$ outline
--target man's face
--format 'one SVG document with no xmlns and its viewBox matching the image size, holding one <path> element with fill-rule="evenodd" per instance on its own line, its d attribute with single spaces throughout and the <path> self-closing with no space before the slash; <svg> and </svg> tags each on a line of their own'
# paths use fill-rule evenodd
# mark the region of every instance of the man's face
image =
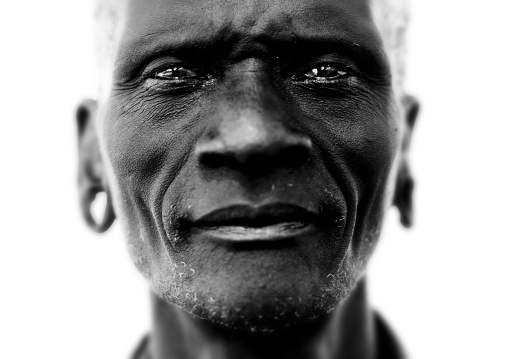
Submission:
<svg viewBox="0 0 508 359">
<path fill-rule="evenodd" d="M 98 128 L 118 216 L 126 230 L 130 254 L 157 294 L 202 318 L 228 326 L 258 330 L 270 330 L 324 315 L 346 297 L 362 274 L 379 234 L 383 214 L 391 202 L 400 148 L 401 126 L 391 84 L 390 68 L 367 0 L 229 0 L 223 1 L 129 0 L 118 48 L 112 89 L 103 105 Z"/>
</svg>

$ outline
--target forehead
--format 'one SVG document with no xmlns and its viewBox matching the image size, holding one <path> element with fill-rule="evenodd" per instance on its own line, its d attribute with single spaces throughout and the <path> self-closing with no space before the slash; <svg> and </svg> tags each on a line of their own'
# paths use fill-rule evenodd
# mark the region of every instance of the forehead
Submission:
<svg viewBox="0 0 508 359">
<path fill-rule="evenodd" d="M 375 52 L 380 52 L 382 47 L 379 33 L 373 20 L 369 0 L 233 0 L 211 1 L 181 0 L 126 0 L 125 21 L 120 39 L 120 62 L 122 54 L 127 54 L 131 62 L 136 60 L 132 57 L 147 51 L 151 51 L 169 41 L 173 43 L 197 42 L 202 43 L 231 39 L 241 40 L 274 39 L 297 41 L 301 38 L 310 39 L 338 39 Z"/>
<path fill-rule="evenodd" d="M 204 24 L 213 27 L 231 26 L 240 29 L 261 30 L 278 22 L 294 21 L 296 27 L 313 24 L 319 24 L 330 29 L 341 23 L 357 27 L 370 18 L 370 8 L 368 0 L 225 0 L 221 1 L 173 0 L 127 0 L 127 14 L 129 26 L 135 31 L 161 31 L 165 30 L 176 31 L 183 27 L 186 29 L 198 26 L 202 32 Z"/>
</svg>

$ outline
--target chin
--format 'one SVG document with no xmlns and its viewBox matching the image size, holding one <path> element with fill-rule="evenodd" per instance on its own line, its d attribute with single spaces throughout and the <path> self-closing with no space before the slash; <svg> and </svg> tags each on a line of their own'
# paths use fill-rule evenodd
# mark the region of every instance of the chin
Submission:
<svg viewBox="0 0 508 359">
<path fill-rule="evenodd" d="M 191 298 L 176 297 L 171 294 L 162 295 L 163 299 L 168 303 L 176 305 L 183 309 L 195 317 L 206 322 L 209 326 L 220 327 L 242 332 L 268 333 L 291 329 L 320 319 L 327 316 L 338 304 L 340 296 L 330 291 L 323 291 L 305 296 L 286 296 L 276 295 L 260 300 L 253 299 L 249 301 L 237 300 L 237 293 L 228 298 L 226 294 L 223 298 L 212 299 L 203 296 L 195 301 Z M 252 297 L 258 296 L 255 293 Z"/>
<path fill-rule="evenodd" d="M 289 330 L 324 319 L 352 292 L 356 281 L 354 272 L 343 268 L 337 275 L 329 276 L 323 281 L 315 280 L 306 267 L 301 266 L 285 272 L 281 271 L 267 275 L 262 268 L 257 268 L 258 276 L 244 276 L 241 270 L 219 273 L 214 276 L 198 277 L 180 284 L 168 283 L 163 286 L 158 281 L 158 287 L 153 287 L 156 293 L 167 303 L 176 305 L 210 326 L 242 332 L 255 333 L 269 333 Z"/>
</svg>

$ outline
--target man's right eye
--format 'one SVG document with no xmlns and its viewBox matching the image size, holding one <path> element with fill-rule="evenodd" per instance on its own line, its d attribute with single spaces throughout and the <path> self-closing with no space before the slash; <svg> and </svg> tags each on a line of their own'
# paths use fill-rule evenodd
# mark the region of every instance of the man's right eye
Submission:
<svg viewBox="0 0 508 359">
<path fill-rule="evenodd" d="M 297 75 L 293 77 L 294 80 L 303 82 L 326 83 L 332 83 L 340 81 L 350 77 L 354 75 L 350 69 L 343 65 L 331 63 L 322 63 L 312 67 L 305 72 Z"/>
<path fill-rule="evenodd" d="M 172 66 L 174 67 L 167 68 L 161 71 L 156 71 L 154 74 L 154 78 L 158 80 L 162 80 L 179 82 L 180 81 L 200 79 L 202 78 L 197 71 L 180 66 Z"/>
</svg>

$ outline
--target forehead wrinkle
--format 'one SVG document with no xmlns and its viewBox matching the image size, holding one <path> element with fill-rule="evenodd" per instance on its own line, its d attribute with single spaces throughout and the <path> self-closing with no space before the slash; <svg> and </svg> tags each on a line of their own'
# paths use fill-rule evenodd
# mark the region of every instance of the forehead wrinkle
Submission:
<svg viewBox="0 0 508 359">
<path fill-rule="evenodd" d="M 291 1 L 281 1 L 276 4 L 265 0 L 249 0 L 245 6 L 239 6 L 246 3 L 233 0 L 224 11 L 223 3 L 211 2 L 195 15 L 189 13 L 188 8 L 175 6 L 169 9 L 165 1 L 153 0 L 159 6 L 154 9 L 150 6 L 136 6 L 140 2 L 136 0 L 127 15 L 127 25 L 120 44 L 119 62 L 136 62 L 136 58 L 145 53 L 155 51 L 165 46 L 182 47 L 182 45 L 203 47 L 208 44 L 242 41 L 270 39 L 285 42 L 294 41 L 299 38 L 306 39 L 342 39 L 370 49 L 378 49 L 379 37 L 372 19 L 368 1 L 330 1 L 310 2 L 298 7 L 291 6 Z M 215 8 L 222 5 L 220 12 Z M 161 3 L 166 6 L 159 9 Z"/>
<path fill-rule="evenodd" d="M 371 13 L 368 5 L 348 8 L 343 4 L 339 6 L 339 2 L 331 2 L 335 5 L 312 3 L 307 6 L 292 12 L 287 11 L 277 18 L 270 18 L 259 22 L 254 35 L 259 39 L 273 40 L 283 42 L 304 40 L 308 42 L 334 41 L 338 43 L 346 43 L 369 50 L 373 53 L 382 57 L 382 41 L 376 25 L 372 20 Z"/>
<path fill-rule="evenodd" d="M 217 42 L 218 38 L 227 38 L 227 30 L 230 26 L 231 20 L 223 16 L 206 16 L 210 11 L 210 5 L 207 12 L 206 7 L 200 7 L 200 11 L 190 16 L 185 7 L 168 7 L 165 0 L 134 0 L 129 2 L 125 21 L 126 25 L 120 38 L 117 64 L 121 66 L 137 62 L 140 57 L 148 53 L 154 52 L 169 47 L 179 48 L 185 45 L 201 45 L 208 43 Z M 149 7 L 144 2 L 150 2 Z"/>
<path fill-rule="evenodd" d="M 237 13 L 237 19 L 234 24 L 237 29 L 245 29 L 254 37 L 273 34 L 282 34 L 286 33 L 295 34 L 313 34 L 317 36 L 329 36 L 332 31 L 334 36 L 348 35 L 360 35 L 373 32 L 370 27 L 376 28 L 371 15 L 370 4 L 369 0 L 329 0 L 311 1 L 297 4 L 291 0 L 281 0 L 276 3 L 268 1 L 258 1 L 256 6 L 249 9 L 242 8 L 243 13 L 251 11 L 245 14 Z"/>
</svg>

